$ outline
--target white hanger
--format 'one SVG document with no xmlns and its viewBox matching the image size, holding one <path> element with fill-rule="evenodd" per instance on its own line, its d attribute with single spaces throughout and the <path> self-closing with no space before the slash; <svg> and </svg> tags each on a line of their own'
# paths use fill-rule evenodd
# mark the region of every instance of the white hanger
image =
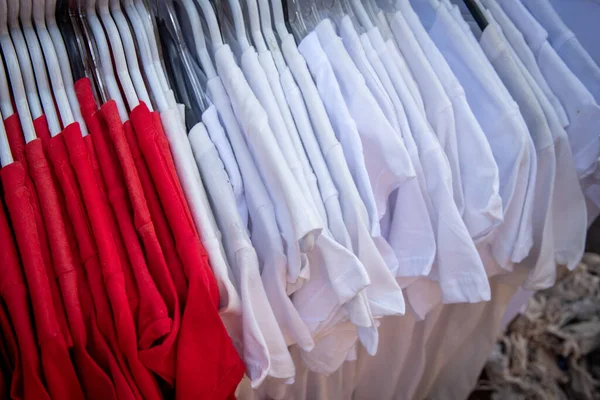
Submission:
<svg viewBox="0 0 600 400">
<path fill-rule="evenodd" d="M 119 86 L 116 80 L 113 69 L 111 53 L 109 47 L 104 31 L 96 13 L 94 0 L 86 0 L 85 17 L 88 23 L 96 44 L 100 58 L 100 68 L 110 97 L 116 102 L 120 117 L 123 122 L 129 119 Z"/>
<path fill-rule="evenodd" d="M 31 61 L 25 40 L 19 24 L 19 16 L 20 0 L 9 0 L 8 5 L 7 20 L 11 37 L 15 48 L 23 79 L 25 90 L 29 104 L 30 111 L 33 119 L 40 117 L 43 113 L 42 107 L 40 102 L 40 98 L 37 91 L 36 82 Z"/>
<path fill-rule="evenodd" d="M 151 19 L 152 18 L 143 0 L 134 0 L 135 9 L 137 13 L 138 17 L 142 24 L 146 33 L 147 42 L 150 49 L 151 57 L 153 63 L 161 85 L 165 93 L 170 90 L 169 84 L 160 55 L 158 48 L 158 41 L 155 35 L 154 26 Z"/>
<path fill-rule="evenodd" d="M 3 62 L 0 60 L 0 118 L 3 122 L 3 115 L 11 116 L 14 112 L 8 87 L 9 87 Z M 0 166 L 4 167 L 14 162 L 10 148 L 5 128 L 3 123 L 0 123 Z"/>
<path fill-rule="evenodd" d="M 27 143 L 36 138 L 35 132 L 28 102 L 18 60 L 14 46 L 8 32 L 7 19 L 7 0 L 0 0 L 0 46 L 3 52 L 10 79 L 10 84 L 12 88 L 14 99 L 24 136 Z"/>
<path fill-rule="evenodd" d="M 234 28 L 236 39 L 242 51 L 244 51 L 251 46 L 250 45 L 246 33 L 243 14 L 241 6 L 238 0 L 228 0 L 229 7 L 230 7 L 233 19 Z"/>
<path fill-rule="evenodd" d="M 20 0 L 20 18 L 27 45 L 35 73 L 38 91 L 42 104 L 50 133 L 53 137 L 61 131 L 61 127 L 47 73 L 43 53 L 36 33 L 32 23 L 32 0 Z M 36 118 L 35 114 L 32 110 L 33 117 Z"/>
<path fill-rule="evenodd" d="M 98 9 L 98 13 L 103 25 L 110 44 L 110 49 L 113 56 L 114 64 L 116 72 L 130 110 L 134 109 L 139 103 L 139 99 L 132 81 L 129 72 L 120 35 L 118 30 L 108 8 L 108 0 L 98 0 L 96 3 Z M 122 119 L 124 122 L 126 119 Z"/>
<path fill-rule="evenodd" d="M 201 9 L 208 27 L 211 43 L 214 50 L 220 47 L 224 44 L 217 18 L 213 8 L 209 0 L 196 0 Z"/>
<path fill-rule="evenodd" d="M 64 83 L 62 78 L 61 69 L 53 43 L 45 23 L 43 1 L 41 0 L 34 0 L 33 6 L 33 14 L 35 26 L 37 31 L 50 77 L 52 89 L 63 125 L 66 126 L 74 122 L 73 112 L 66 92 Z M 51 131 L 51 134 L 58 134 Z"/>
<path fill-rule="evenodd" d="M 269 48 L 273 56 L 275 63 L 279 71 L 284 70 L 287 66 L 274 33 L 272 26 L 271 15 L 269 0 L 258 0 L 260 12 L 261 24 L 263 34 Z"/>
<path fill-rule="evenodd" d="M 282 40 L 290 33 L 287 28 L 285 21 L 282 3 L 282 0 L 271 0 L 274 21 L 274 25 L 279 36 L 279 39 Z"/>
<path fill-rule="evenodd" d="M 249 19 L 250 31 L 256 50 L 260 53 L 267 51 L 267 47 L 261 30 L 261 26 L 257 0 L 246 0 L 246 4 L 248 12 Z"/>
<path fill-rule="evenodd" d="M 74 83 L 67 51 L 62 36 L 55 19 L 56 0 L 33 0 L 33 14 L 34 22 L 46 60 L 50 74 L 53 90 L 56 96 L 55 82 L 52 78 L 55 69 L 59 71 L 62 77 L 60 81 L 55 81 L 58 85 L 66 90 L 67 101 L 64 105 L 61 92 L 61 99 L 56 99 L 61 116 L 69 109 L 74 118 L 79 124 L 83 136 L 88 134 L 87 128 L 84 122 L 81 114 L 77 97 L 74 88 Z M 68 125 L 63 116 L 62 122 L 64 126 Z"/>
<path fill-rule="evenodd" d="M 123 5 L 133 29 L 138 45 L 138 49 L 142 59 L 142 65 L 152 94 L 157 104 L 158 110 L 162 112 L 169 108 L 169 104 L 165 94 L 166 91 L 161 83 L 161 79 L 153 61 L 151 53 L 151 49 L 145 28 L 134 4 L 132 0 L 124 0 Z"/>
<path fill-rule="evenodd" d="M 360 0 L 350 0 L 351 4 L 358 19 L 363 27 L 367 30 L 372 29 L 374 25 L 369 16 L 369 15 Z"/>
<path fill-rule="evenodd" d="M 145 103 L 152 112 L 153 107 L 144 80 L 140 71 L 135 44 L 127 21 L 121 9 L 120 0 L 110 0 L 110 9 L 114 20 L 119 30 L 131 78 L 135 87 L 139 99 Z"/>
<path fill-rule="evenodd" d="M 198 11 L 192 0 L 180 0 L 185 9 L 190 21 L 190 25 L 194 39 L 195 47 L 196 51 L 204 72 L 208 80 L 216 76 L 217 74 L 211 58 L 207 48 L 200 18 Z"/>
</svg>

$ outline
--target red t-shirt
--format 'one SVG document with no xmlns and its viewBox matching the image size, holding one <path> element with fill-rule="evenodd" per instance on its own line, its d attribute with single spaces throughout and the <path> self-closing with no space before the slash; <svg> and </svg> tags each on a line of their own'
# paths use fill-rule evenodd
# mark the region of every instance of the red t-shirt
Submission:
<svg viewBox="0 0 600 400">
<path fill-rule="evenodd" d="M 154 119 L 145 104 L 141 104 L 131 111 L 131 121 L 137 136 L 140 147 L 153 178 L 177 245 L 178 252 L 183 263 L 189 284 L 188 297 L 183 316 L 180 330 L 176 372 L 176 396 L 182 399 L 193 398 L 224 399 L 234 392 L 244 373 L 244 366 L 227 333 L 218 313 L 218 299 L 219 295 L 215 279 L 209 266 L 206 252 L 201 243 L 192 221 L 186 200 L 183 196 L 170 154 L 162 143 Z"/>
<path fill-rule="evenodd" d="M 109 378 L 87 352 L 87 334 L 82 312 L 80 300 L 77 273 L 71 246 L 65 225 L 64 218 L 52 174 L 44 153 L 41 139 L 36 139 L 26 144 L 25 150 L 32 178 L 40 201 L 41 209 L 48 234 L 54 269 L 58 280 L 74 344 L 73 355 L 80 379 L 87 398 L 92 397 L 106 399 L 117 398 L 112 383 Z M 38 136 L 45 136 L 48 129 L 45 119 L 37 119 L 33 122 Z"/>
<path fill-rule="evenodd" d="M 167 308 L 156 287 L 146 264 L 146 260 L 133 223 L 132 212 L 132 205 L 129 201 L 123 175 L 118 163 L 116 155 L 110 145 L 107 133 L 108 129 L 101 116 L 95 112 L 84 116 L 92 138 L 100 169 L 106 186 L 108 190 L 108 198 L 116 218 L 126 248 L 136 281 L 140 298 L 140 303 L 137 328 L 138 334 L 138 346 L 142 349 L 146 349 L 167 334 L 171 329 L 172 322 L 168 315 Z"/>
<path fill-rule="evenodd" d="M 32 305 L 38 342 L 40 348 L 42 369 L 49 392 L 52 398 L 62 398 L 83 399 L 84 396 L 70 359 L 67 347 L 57 321 L 48 279 L 39 242 L 32 202 L 32 196 L 26 185 L 26 170 L 18 161 L 4 167 L 0 172 L 4 188 L 4 196 L 12 223 L 26 278 Z"/>
<path fill-rule="evenodd" d="M 133 157 L 125 136 L 124 128 L 121 122 L 115 102 L 111 100 L 102 106 L 98 113 L 89 80 L 83 79 L 76 82 L 76 89 L 83 116 L 88 122 L 92 136 L 98 139 L 96 148 L 98 156 L 102 147 L 104 155 L 103 171 L 109 168 L 114 169 L 115 181 L 119 175 L 126 185 L 132 213 L 132 221 L 144 247 L 148 269 L 144 273 L 150 272 L 153 280 L 143 279 L 143 282 L 155 283 L 161 297 L 160 301 L 168 308 L 168 314 L 173 320 L 174 324 L 167 337 L 161 342 L 151 348 L 141 341 L 140 345 L 141 349 L 140 358 L 145 365 L 172 385 L 175 377 L 175 347 L 179 325 L 179 305 L 174 285 L 167 267 L 164 255 L 156 234 L 139 176 Z M 118 161 L 118 164 L 114 158 L 110 159 L 112 153 Z"/>
<path fill-rule="evenodd" d="M 161 395 L 156 382 L 152 375 L 141 363 L 138 358 L 136 332 L 133 317 L 129 308 L 123 273 L 116 246 L 109 223 L 110 211 L 100 191 L 90 160 L 90 155 L 83 140 L 78 124 L 74 123 L 66 127 L 63 132 L 64 139 L 69 153 L 69 158 L 78 180 L 99 252 L 103 277 L 113 313 L 120 348 L 128 363 L 138 388 L 145 399 L 160 399 Z"/>
<path fill-rule="evenodd" d="M 20 121 L 16 113 L 5 119 L 4 124 L 14 161 L 19 161 L 25 169 L 26 173 L 26 183 L 31 195 L 33 209 L 44 262 L 48 276 L 53 303 L 60 328 L 68 346 L 72 347 L 72 341 L 60 292 L 54 271 L 52 267 L 51 253 L 42 215 L 37 193 L 29 174 L 28 162 L 25 153 L 25 143 Z"/>
<path fill-rule="evenodd" d="M 119 399 L 132 399 L 141 397 L 121 351 L 119 345 L 111 308 L 104 284 L 98 253 L 79 186 L 69 160 L 62 133 L 48 140 L 47 147 L 47 153 L 52 163 L 56 178 L 60 184 L 67 211 L 76 237 L 79 254 L 85 273 L 86 280 L 80 278 L 81 286 L 80 297 L 90 336 L 89 350 L 93 357 L 111 377 Z"/>
</svg>

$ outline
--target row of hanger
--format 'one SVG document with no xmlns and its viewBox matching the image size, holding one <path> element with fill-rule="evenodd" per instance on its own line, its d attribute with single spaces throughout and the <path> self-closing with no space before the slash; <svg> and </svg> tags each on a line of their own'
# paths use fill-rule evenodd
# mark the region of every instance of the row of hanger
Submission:
<svg viewBox="0 0 600 400">
<path fill-rule="evenodd" d="M 186 81 L 172 86 L 180 99 L 185 99 L 191 111 L 187 125 L 198 120 L 209 103 L 199 75 L 209 79 L 217 75 L 210 53 L 224 44 L 221 28 L 224 23 L 232 25 L 235 38 L 242 51 L 253 45 L 259 53 L 270 49 L 278 69 L 285 68 L 285 62 L 278 43 L 291 32 L 298 41 L 312 31 L 321 20 L 328 18 L 336 22 L 348 14 L 357 30 L 370 30 L 383 15 L 379 10 L 395 11 L 394 0 L 228 0 L 223 4 L 218 0 L 133 0 L 58 0 L 22 0 L 0 0 L 0 45 L 6 68 L 0 68 L 0 111 L 4 117 L 14 114 L 13 103 L 19 116 L 26 142 L 36 138 L 32 121 L 42 115 L 46 116 L 51 135 L 55 135 L 72 122 L 78 122 L 84 136 L 87 131 L 79 109 L 74 84 L 79 78 L 90 77 L 97 101 L 115 100 L 122 121 L 128 120 L 128 112 L 143 101 L 152 110 L 162 111 L 178 107 L 170 84 L 182 78 Z M 5 134 L 0 132 L 0 162 L 3 166 L 13 161 Z M 180 25 L 180 19 L 186 18 L 192 33 L 192 40 L 186 41 Z M 204 22 L 209 37 L 205 39 Z M 464 0 L 476 7 L 473 0 Z M 163 59 L 163 49 L 168 56 Z"/>
</svg>

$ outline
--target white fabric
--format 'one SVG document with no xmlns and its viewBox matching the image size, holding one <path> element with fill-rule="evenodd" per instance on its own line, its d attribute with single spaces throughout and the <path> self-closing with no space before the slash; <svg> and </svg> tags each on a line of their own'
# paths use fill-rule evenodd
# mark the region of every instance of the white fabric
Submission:
<svg viewBox="0 0 600 400">
<path fill-rule="evenodd" d="M 221 299 L 220 307 L 225 311 L 222 315 L 226 326 L 239 324 L 240 310 L 239 296 L 231 280 L 231 271 L 225 256 L 221 241 L 221 235 L 212 212 L 188 139 L 180 124 L 180 115 L 176 110 L 171 108 L 160 113 L 162 123 L 172 154 L 177 173 L 193 219 L 197 230 L 208 255 L 209 261 L 217 282 Z"/>
<path fill-rule="evenodd" d="M 267 375 L 279 378 L 292 378 L 295 373 L 294 365 L 266 295 L 260 275 L 258 259 L 247 233 L 246 227 L 237 212 L 235 198 L 222 163 L 215 147 L 209 137 L 206 127 L 211 130 L 223 130 L 214 112 L 208 115 L 204 112 L 203 119 L 206 124 L 198 123 L 191 130 L 188 137 L 194 152 L 194 156 L 205 182 L 215 212 L 218 224 L 224 234 L 223 242 L 234 277 L 235 284 L 241 296 L 242 304 L 243 346 L 242 354 L 246 367 L 246 372 L 251 380 L 253 387 L 259 386 Z"/>
<path fill-rule="evenodd" d="M 215 50 L 215 59 L 218 72 L 229 95 L 238 120 L 241 124 L 250 150 L 257 165 L 274 204 L 279 227 L 285 239 L 286 251 L 288 258 L 288 279 L 295 283 L 294 277 L 298 277 L 302 268 L 301 251 L 305 253 L 311 250 L 322 228 L 318 215 L 310 206 L 295 180 L 294 176 L 281 152 L 269 124 L 269 118 L 250 88 L 242 72 L 236 64 L 231 51 L 226 44 Z M 252 55 L 257 53 L 247 52 L 250 61 L 259 62 Z"/>
<path fill-rule="evenodd" d="M 379 216 L 374 191 L 371 184 L 363 155 L 363 149 L 356 123 L 352 118 L 345 102 L 332 68 L 318 43 L 317 33 L 310 33 L 297 47 L 304 56 L 317 85 L 319 92 L 336 135 L 343 148 L 345 158 L 361 198 L 367 209 L 369 217 L 370 232 L 377 234 L 379 230 Z M 316 55 L 309 52 L 313 49 L 320 49 L 321 54 Z M 318 77 L 315 72 L 319 67 L 322 72 L 322 77 Z M 313 43 L 316 41 L 315 45 L 308 45 L 304 43 Z"/>
<path fill-rule="evenodd" d="M 525 120 L 536 149 L 537 169 L 534 197 L 530 205 L 533 225 L 533 245 L 528 256 L 521 263 L 532 270 L 526 284 L 528 289 L 535 290 L 544 289 L 554 284 L 556 273 L 554 254 L 553 206 L 552 202 L 556 169 L 556 159 L 552 134 L 543 111 L 532 90 L 523 76 L 513 58 L 509 45 L 503 36 L 497 23 L 491 21 L 481 36 L 480 42 L 483 49 L 501 78 L 517 103 Z"/>
<path fill-rule="evenodd" d="M 490 252 L 501 268 L 510 269 L 512 262 L 519 262 L 527 255 L 531 246 L 531 233 L 526 230 L 520 231 L 522 213 L 527 196 L 528 182 L 534 175 L 531 170 L 535 160 L 535 153 L 531 153 L 532 142 L 517 105 L 512 100 L 508 101 L 485 66 L 487 59 L 482 60 L 474 50 L 469 40 L 445 7 L 440 4 L 434 9 L 424 1 L 413 1 L 413 6 L 437 47 L 445 57 L 453 71 L 463 86 L 469 103 L 490 144 L 499 172 L 499 192 L 503 202 L 504 222 L 497 229 L 494 239 L 490 244 Z M 486 263 L 486 267 L 490 267 L 491 263 Z"/>
<path fill-rule="evenodd" d="M 392 193 L 387 214 L 382 221 L 382 233 L 394 250 L 399 265 L 395 275 L 400 278 L 427 276 L 431 270 L 436 252 L 435 237 L 428 209 L 432 208 L 430 198 L 427 192 L 425 178 L 418 152 L 402 103 L 395 89 L 391 79 L 367 35 L 363 34 L 360 39 L 367 58 L 377 73 L 391 100 L 398 118 L 400 129 L 398 133 L 403 139 L 415 171 L 416 179 L 408 181 L 396 191 Z"/>
<path fill-rule="evenodd" d="M 520 59 L 531 73 L 537 83 L 551 102 L 563 127 L 567 127 L 569 123 L 569 119 L 563 106 L 548 84 L 537 63 L 535 56 L 527 44 L 522 34 L 506 14 L 500 5 L 494 0 L 480 0 L 486 6 L 502 29 L 505 36 Z"/>
<path fill-rule="evenodd" d="M 465 207 L 462 181 L 459 160 L 456 127 L 453 106 L 440 81 L 403 16 L 398 11 L 391 20 L 390 24 L 396 38 L 398 46 L 404 57 L 419 87 L 424 101 L 427 118 L 433 129 L 446 155 L 452 174 L 453 198 L 462 217 Z M 369 31 L 370 37 L 382 37 L 376 28 Z"/>
<path fill-rule="evenodd" d="M 597 102 L 600 102 L 600 68 L 583 47 L 576 36 L 566 25 L 553 7 L 549 0 L 523 0 L 523 3 L 541 25 L 547 30 L 549 42 L 570 69 L 592 94 Z"/>
<path fill-rule="evenodd" d="M 219 76 L 208 81 L 208 93 L 219 112 L 223 126 L 228 128 L 227 133 L 240 168 L 241 173 L 244 180 L 245 194 L 252 223 L 251 238 L 259 259 L 262 280 L 268 298 L 287 345 L 297 343 L 300 348 L 310 351 L 315 345 L 310 332 L 287 295 L 286 291 L 287 275 L 287 261 L 281 235 L 276 220 L 275 209 L 238 125 L 230 101 Z"/>
<path fill-rule="evenodd" d="M 400 129 L 397 117 L 390 99 L 376 73 L 368 60 L 363 48 L 358 34 L 349 16 L 345 15 L 342 19 L 339 26 L 340 36 L 346 49 L 351 57 L 356 67 L 361 73 L 367 86 L 391 125 L 398 133 Z"/>
<path fill-rule="evenodd" d="M 420 111 L 425 115 L 425 108 L 423 100 L 417 84 L 404 59 L 401 55 L 392 38 L 385 41 L 387 49 L 388 56 L 397 67 L 409 90 Z M 375 42 L 373 45 L 376 46 Z"/>
<path fill-rule="evenodd" d="M 521 2 L 510 0 L 503 0 L 499 2 L 504 10 L 522 33 L 527 43 L 533 52 L 544 77 L 564 106 L 570 121 L 567 131 L 580 179 L 594 172 L 597 167 L 597 160 L 600 153 L 600 140 L 598 134 L 600 130 L 600 108 L 591 94 L 561 59 L 547 40 L 548 35 L 545 29 L 538 23 Z"/>
<path fill-rule="evenodd" d="M 401 2 L 402 13 L 452 102 L 454 111 L 461 177 L 465 204 L 463 219 L 473 239 L 477 242 L 485 241 L 502 221 L 502 202 L 498 192 L 499 179 L 498 174 L 498 167 L 493 157 L 492 151 L 483 131 L 467 101 L 465 92 L 462 86 L 446 61 L 425 30 L 409 2 Z M 477 159 L 477 168 L 472 168 L 473 159 Z"/>
</svg>

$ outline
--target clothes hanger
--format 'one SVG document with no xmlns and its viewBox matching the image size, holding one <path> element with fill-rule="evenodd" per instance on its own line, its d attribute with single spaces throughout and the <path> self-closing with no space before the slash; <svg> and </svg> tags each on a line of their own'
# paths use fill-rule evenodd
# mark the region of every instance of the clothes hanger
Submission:
<svg viewBox="0 0 600 400">
<path fill-rule="evenodd" d="M 4 121 L 3 115 L 13 115 L 14 111 L 9 90 L 9 85 L 7 81 L 4 63 L 0 59 L 0 119 Z M 3 167 L 14 162 L 10 148 L 5 128 L 3 123 L 0 123 L 0 167 Z"/>
<path fill-rule="evenodd" d="M 100 58 L 98 60 L 103 79 L 106 84 L 110 98 L 116 102 L 120 117 L 123 122 L 129 119 L 126 107 L 118 84 L 114 74 L 110 49 L 104 31 L 96 13 L 95 6 L 95 0 L 85 0 L 85 9 L 84 13 L 81 17 L 83 22 L 87 24 L 95 41 L 96 46 Z"/>
<path fill-rule="evenodd" d="M 55 16 L 57 5 L 56 0 L 33 0 L 33 14 L 34 24 L 43 50 L 46 63 L 51 79 L 53 93 L 56 90 L 54 85 L 59 83 L 59 81 L 53 81 L 52 76 L 56 71 L 63 77 L 60 81 L 66 92 L 67 102 L 63 104 L 63 97 L 60 98 L 60 103 L 57 105 L 60 116 L 67 111 L 61 111 L 61 107 L 66 110 L 67 106 L 74 117 L 79 124 L 81 131 L 84 136 L 88 133 L 87 129 L 80 112 L 78 100 L 75 91 L 71 68 L 65 46 L 59 29 L 58 28 Z M 64 119 L 61 120 L 64 126 L 68 125 Z M 48 57 L 53 59 L 50 64 Z M 59 98 L 55 100 L 59 103 Z"/>
<path fill-rule="evenodd" d="M 15 48 L 23 79 L 26 94 L 29 104 L 30 111 L 34 120 L 43 114 L 42 107 L 36 85 L 36 81 L 33 70 L 32 64 L 25 39 L 19 23 L 20 0 L 12 0 L 7 2 L 7 20 L 12 41 Z"/>
<path fill-rule="evenodd" d="M 236 39 L 239 44 L 242 51 L 244 51 L 250 47 L 250 43 L 249 43 L 244 22 L 244 18 L 242 8 L 240 4 L 239 0 L 228 0 L 229 7 L 233 21 L 235 35 Z M 222 7 L 218 7 L 218 9 L 223 9 Z"/>
<path fill-rule="evenodd" d="M 147 88 L 140 70 L 135 43 L 127 21 L 122 11 L 121 7 L 120 0 L 110 0 L 110 11 L 119 31 L 125 53 L 128 69 L 139 99 L 145 103 L 152 112 L 153 108 L 153 104 L 151 101 Z"/>
<path fill-rule="evenodd" d="M 129 73 L 128 66 L 125 57 L 122 40 L 118 30 L 108 8 L 108 0 L 90 0 L 88 3 L 88 11 L 92 7 L 91 4 L 94 3 L 98 11 L 98 15 L 104 27 L 104 31 L 109 42 L 109 48 L 113 57 L 114 67 L 126 101 L 130 111 L 139 105 L 139 99 Z M 121 121 L 126 121 L 128 118 Z"/>
<path fill-rule="evenodd" d="M 26 143 L 36 138 L 35 132 L 28 102 L 17 56 L 13 43 L 9 35 L 7 20 L 8 15 L 7 0 L 0 0 L 0 47 L 3 53 L 10 80 L 10 86 L 12 89 L 14 100 L 25 139 Z"/>
<path fill-rule="evenodd" d="M 38 91 L 50 133 L 53 136 L 62 131 L 49 81 L 43 54 L 37 35 L 32 23 L 32 0 L 20 0 L 20 18 L 27 45 L 35 73 Z M 37 118 L 32 109 L 32 118 Z"/>
<path fill-rule="evenodd" d="M 126 13 L 131 24 L 136 41 L 138 45 L 138 53 L 141 57 L 142 61 L 142 65 L 148 84 L 157 107 L 161 113 L 171 107 L 166 96 L 168 90 L 168 82 L 163 85 L 160 72 L 156 68 L 157 63 L 154 62 L 150 45 L 151 39 L 148 37 L 146 29 L 135 5 L 132 0 L 125 0 L 122 5 Z"/>
<path fill-rule="evenodd" d="M 134 7 L 135 11 L 145 30 L 148 44 L 151 54 L 152 61 L 164 92 L 166 93 L 171 89 L 165 72 L 164 65 L 160 51 L 158 47 L 159 42 L 156 35 L 156 28 L 154 20 L 144 1 L 145 0 L 133 0 Z M 125 1 L 129 2 L 130 0 Z"/>
<path fill-rule="evenodd" d="M 258 7 L 257 0 L 245 0 L 246 10 L 247 10 L 250 30 L 250 33 L 253 40 L 254 45 L 258 53 L 262 53 L 268 50 L 261 29 L 261 24 Z"/>
<path fill-rule="evenodd" d="M 290 33 L 286 24 L 285 15 L 283 8 L 282 0 L 270 0 L 272 8 L 273 16 L 273 24 L 277 32 L 280 41 L 287 37 Z M 288 6 L 288 15 L 290 19 L 290 25 L 293 23 L 297 23 L 302 24 L 305 32 L 307 32 L 306 27 L 303 22 L 295 20 L 301 16 L 295 14 L 291 14 Z"/>
<path fill-rule="evenodd" d="M 82 79 L 85 75 L 91 82 L 96 84 L 91 87 L 98 89 L 98 93 L 102 105 L 109 100 L 110 96 L 99 67 L 99 56 L 92 33 L 89 31 L 89 27 L 81 17 L 83 13 L 81 1 L 77 0 L 70 0 L 69 7 L 69 17 L 76 43 L 85 73 L 81 77 Z"/>
<path fill-rule="evenodd" d="M 212 5 L 209 0 L 196 0 L 201 9 L 208 27 L 212 48 L 213 51 L 220 47 L 224 44 L 222 36 L 216 15 L 215 11 Z"/>
<path fill-rule="evenodd" d="M 349 0 L 352 7 L 356 15 L 359 22 L 366 30 L 370 30 L 374 27 L 374 23 L 369 14 L 365 8 L 360 0 Z M 341 0 L 344 1 L 346 0 Z"/>
<path fill-rule="evenodd" d="M 487 19 L 477 3 L 473 0 L 463 0 L 469 11 L 471 13 L 482 32 L 483 32 L 488 25 Z"/>
<path fill-rule="evenodd" d="M 271 14 L 269 0 L 258 0 L 262 31 L 268 47 L 272 54 L 275 64 L 279 71 L 284 70 L 287 66 L 272 27 Z"/>
<path fill-rule="evenodd" d="M 184 6 L 187 15 L 190 21 L 190 25 L 198 58 L 208 79 L 214 78 L 217 74 L 211 58 L 207 48 L 201 21 L 198 11 L 192 0 L 180 0 L 180 3 Z M 163 43 L 164 47 L 170 48 Z M 171 66 L 175 65 L 172 61 Z"/>
<path fill-rule="evenodd" d="M 202 113 L 207 109 L 209 102 L 206 96 L 199 80 L 193 68 L 193 61 L 182 35 L 181 29 L 174 9 L 173 0 L 164 0 L 160 2 L 159 14 L 175 45 L 179 54 L 181 60 L 181 64 L 188 78 L 190 88 L 187 92 L 189 96 L 193 98 L 194 102 Z"/>
<path fill-rule="evenodd" d="M 62 68 L 51 37 L 46 25 L 44 11 L 44 5 L 43 0 L 34 0 L 33 7 L 33 12 L 34 22 L 42 48 L 46 64 L 48 68 L 52 89 L 58 110 L 63 126 L 67 126 L 75 121 L 73 111 L 70 103 L 61 72 Z M 66 65 L 69 65 L 67 56 Z M 82 129 L 82 134 L 85 132 Z"/>
</svg>

